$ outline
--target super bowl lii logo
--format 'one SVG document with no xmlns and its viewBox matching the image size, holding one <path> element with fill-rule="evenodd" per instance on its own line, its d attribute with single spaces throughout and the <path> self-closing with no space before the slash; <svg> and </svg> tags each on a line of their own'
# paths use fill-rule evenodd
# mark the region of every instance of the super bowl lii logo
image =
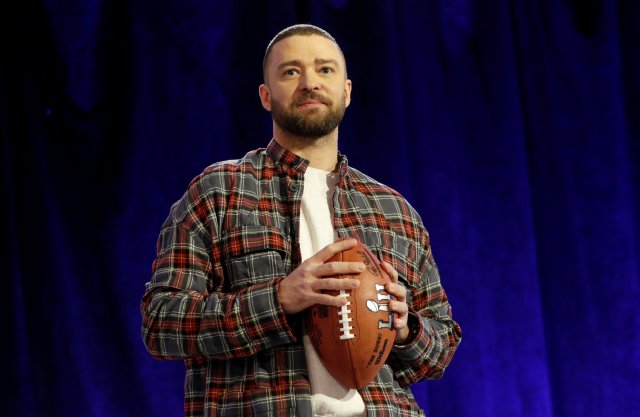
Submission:
<svg viewBox="0 0 640 417">
<path fill-rule="evenodd" d="M 378 329 L 387 328 L 392 329 L 393 325 L 393 313 L 389 311 L 389 307 L 388 305 L 391 300 L 391 295 L 387 293 L 384 289 L 384 285 L 379 284 L 375 284 L 377 295 L 377 300 L 373 300 L 371 299 L 367 300 L 366 305 L 369 310 L 375 313 L 380 312 L 388 312 L 388 321 L 380 320 L 378 322 Z"/>
</svg>

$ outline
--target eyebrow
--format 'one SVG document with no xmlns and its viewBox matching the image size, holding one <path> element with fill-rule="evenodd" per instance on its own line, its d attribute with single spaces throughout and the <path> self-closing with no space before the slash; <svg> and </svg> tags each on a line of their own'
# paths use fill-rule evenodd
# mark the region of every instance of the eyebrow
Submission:
<svg viewBox="0 0 640 417">
<path fill-rule="evenodd" d="M 339 68 L 340 68 L 339 62 L 335 59 L 328 59 L 316 58 L 314 61 L 314 65 L 332 64 Z M 280 70 L 284 68 L 284 67 L 293 66 L 303 66 L 302 62 L 299 60 L 290 60 L 282 63 L 277 66 L 278 70 Z"/>
</svg>

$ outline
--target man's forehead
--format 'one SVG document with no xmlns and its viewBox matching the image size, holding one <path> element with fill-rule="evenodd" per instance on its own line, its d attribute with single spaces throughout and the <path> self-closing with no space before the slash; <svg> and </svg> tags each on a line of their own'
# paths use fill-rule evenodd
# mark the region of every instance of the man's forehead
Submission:
<svg viewBox="0 0 640 417">
<path fill-rule="evenodd" d="M 319 59 L 324 60 L 328 60 L 332 59 L 337 61 L 343 66 L 344 59 L 338 45 L 329 39 L 322 36 L 316 35 L 302 36 L 304 35 L 296 35 L 283 39 L 273 45 L 270 58 L 270 64 L 274 64 L 277 66 L 283 61 L 299 59 L 309 59 L 314 61 Z"/>
</svg>

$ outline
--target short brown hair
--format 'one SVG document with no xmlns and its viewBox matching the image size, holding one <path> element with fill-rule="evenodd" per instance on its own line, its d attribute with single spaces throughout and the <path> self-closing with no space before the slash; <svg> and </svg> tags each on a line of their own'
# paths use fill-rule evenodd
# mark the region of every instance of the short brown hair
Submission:
<svg viewBox="0 0 640 417">
<path fill-rule="evenodd" d="M 267 61 L 272 49 L 275 44 L 284 39 L 294 36 L 305 36 L 318 35 L 330 40 L 337 46 L 344 59 L 344 54 L 334 37 L 324 29 L 310 24 L 297 24 L 288 27 L 280 31 L 269 43 L 265 51 L 263 59 L 263 77 L 266 82 L 266 71 Z M 345 64 L 346 66 L 346 59 Z M 346 67 L 345 72 L 346 74 Z"/>
</svg>

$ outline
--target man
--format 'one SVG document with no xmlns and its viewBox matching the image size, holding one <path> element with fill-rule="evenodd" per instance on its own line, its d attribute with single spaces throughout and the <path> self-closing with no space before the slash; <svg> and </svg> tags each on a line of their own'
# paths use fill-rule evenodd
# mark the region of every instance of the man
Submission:
<svg viewBox="0 0 640 417">
<path fill-rule="evenodd" d="M 347 77 L 345 57 L 334 39 L 325 31 L 312 25 L 297 25 L 284 29 L 270 42 L 264 57 L 264 83 L 259 88 L 260 103 L 273 115 L 273 138 L 267 147 L 249 153 L 242 159 L 214 164 L 193 180 L 184 196 L 173 206 L 158 239 L 158 255 L 142 301 L 143 337 L 147 349 L 156 358 L 186 361 L 185 410 L 186 416 L 423 416 L 408 386 L 416 381 L 441 377 L 460 340 L 460 329 L 451 317 L 450 308 L 431 253 L 428 235 L 416 211 L 396 192 L 348 166 L 346 159 L 338 151 L 338 126 L 351 99 L 351 82 Z M 343 387 L 323 367 L 311 345 L 301 318 L 308 307 L 317 304 L 343 306 L 344 298 L 324 294 L 323 290 L 351 290 L 359 285 L 356 279 L 336 279 L 336 275 L 362 272 L 362 262 L 327 262 L 333 255 L 356 245 L 353 237 L 365 243 L 377 254 L 393 281 L 385 289 L 395 297 L 388 307 L 395 313 L 396 340 L 390 356 L 374 381 L 360 391 Z"/>
</svg>

